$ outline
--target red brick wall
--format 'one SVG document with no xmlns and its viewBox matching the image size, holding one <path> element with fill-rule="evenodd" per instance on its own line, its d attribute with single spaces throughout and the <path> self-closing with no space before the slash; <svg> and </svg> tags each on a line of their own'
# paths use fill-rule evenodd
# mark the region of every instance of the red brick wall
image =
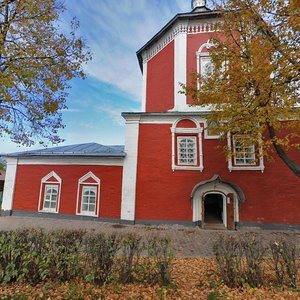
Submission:
<svg viewBox="0 0 300 300">
<path fill-rule="evenodd" d="M 221 147 L 226 141 L 210 140 L 203 140 L 204 165 L 204 171 L 172 171 L 172 141 L 170 129 L 171 125 L 164 125 L 142 124 L 140 128 L 137 187 L 136 220 L 167 220 L 192 221 L 192 204 L 190 196 L 193 187 L 199 182 L 210 179 L 215 174 L 220 175 L 223 180 L 240 186 L 246 197 L 246 202 L 240 206 L 240 222 L 260 222 L 284 224 L 300 224 L 300 181 L 275 155 L 275 163 L 265 161 L 266 169 L 263 175 L 260 171 L 235 171 L 229 172 L 227 163 Z M 299 150 L 295 157 L 300 164 Z"/>
<path fill-rule="evenodd" d="M 94 173 L 101 181 L 100 186 L 100 217 L 105 218 L 120 218 L 121 197 L 122 187 L 122 177 L 123 167 L 115 166 L 94 166 L 60 165 L 18 165 L 13 209 L 16 210 L 37 211 L 39 198 L 41 179 L 52 171 L 56 172 L 58 176 L 62 179 L 60 206 L 59 213 L 66 214 L 76 214 L 76 205 L 78 184 L 78 180 L 90 171 Z"/>
<path fill-rule="evenodd" d="M 168 45 L 160 52 L 148 62 L 147 73 L 146 112 L 165 112 L 174 107 L 174 41 Z"/>
</svg>

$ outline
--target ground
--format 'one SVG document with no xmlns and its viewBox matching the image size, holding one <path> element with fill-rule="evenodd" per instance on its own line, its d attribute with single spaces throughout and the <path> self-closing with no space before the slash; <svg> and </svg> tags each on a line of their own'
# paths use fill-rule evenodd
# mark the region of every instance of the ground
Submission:
<svg viewBox="0 0 300 300">
<path fill-rule="evenodd" d="M 176 225 L 165 226 L 124 225 L 108 223 L 104 223 L 96 221 L 87 221 L 43 218 L 13 217 L 0 217 L 0 230 L 10 230 L 23 228 L 40 227 L 47 229 L 56 229 L 60 228 L 71 229 L 81 229 L 94 230 L 98 232 L 114 233 L 135 233 L 143 235 L 152 234 L 157 234 L 170 237 L 174 245 L 176 257 L 207 257 L 213 255 L 212 247 L 215 240 L 220 234 L 224 235 L 239 236 L 249 233 L 255 233 L 265 241 L 273 240 L 280 237 L 284 237 L 292 239 L 296 244 L 300 245 L 300 231 L 277 231 L 254 229 L 246 228 L 238 231 L 216 230 L 204 230 L 197 227 L 187 227 Z"/>
</svg>

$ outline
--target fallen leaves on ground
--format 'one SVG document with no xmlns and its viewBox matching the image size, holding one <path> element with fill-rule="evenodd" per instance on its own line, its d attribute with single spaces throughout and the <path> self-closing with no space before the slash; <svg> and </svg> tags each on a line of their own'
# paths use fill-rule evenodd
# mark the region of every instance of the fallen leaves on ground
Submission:
<svg viewBox="0 0 300 300">
<path fill-rule="evenodd" d="M 216 273 L 216 266 L 213 259 L 209 258 L 187 258 L 183 259 L 176 259 L 173 268 L 173 285 L 166 287 L 141 285 L 143 284 L 122 285 L 110 284 L 103 287 L 97 287 L 91 284 L 87 284 L 81 281 L 75 281 L 63 283 L 49 282 L 33 286 L 20 283 L 0 286 L 0 299 L 41 299 L 63 299 L 75 300 L 78 299 L 124 299 L 128 300 L 177 299 L 195 299 L 199 300 L 204 299 L 209 299 L 216 300 L 221 299 L 266 300 L 270 299 L 275 300 L 285 300 L 300 299 L 300 295 L 299 291 L 286 290 L 282 291 L 276 287 L 262 288 L 254 288 L 232 289 L 222 284 Z"/>
</svg>

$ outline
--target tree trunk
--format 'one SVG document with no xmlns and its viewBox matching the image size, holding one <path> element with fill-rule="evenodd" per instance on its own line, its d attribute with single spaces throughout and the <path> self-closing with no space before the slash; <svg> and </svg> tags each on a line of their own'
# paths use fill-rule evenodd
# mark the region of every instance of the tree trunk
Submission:
<svg viewBox="0 0 300 300">
<path fill-rule="evenodd" d="M 276 136 L 275 130 L 272 126 L 268 125 L 269 135 L 271 139 L 276 151 L 278 155 L 282 160 L 295 175 L 300 177 L 300 166 L 297 165 L 294 161 L 290 159 L 284 150 L 281 145 L 277 144 L 275 140 L 274 139 Z"/>
</svg>

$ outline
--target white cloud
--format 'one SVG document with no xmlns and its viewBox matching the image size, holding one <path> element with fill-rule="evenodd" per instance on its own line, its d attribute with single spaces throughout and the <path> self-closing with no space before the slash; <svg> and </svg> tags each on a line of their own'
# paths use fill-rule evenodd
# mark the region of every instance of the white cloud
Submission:
<svg viewBox="0 0 300 300">
<path fill-rule="evenodd" d="M 190 0 L 172 0 L 165 1 L 153 0 L 149 1 L 145 0 L 123 0 L 119 1 L 105 0 L 77 0 L 75 6 L 73 1 L 68 0 L 66 4 L 71 14 L 75 15 L 79 18 L 81 25 L 80 31 L 81 35 L 85 37 L 93 53 L 93 60 L 86 67 L 86 71 L 91 75 L 97 79 L 114 85 L 132 96 L 134 101 L 140 101 L 141 97 L 142 80 L 142 75 L 140 71 L 136 55 L 136 51 L 140 48 L 155 34 L 178 12 L 185 12 L 190 10 Z"/>
</svg>

